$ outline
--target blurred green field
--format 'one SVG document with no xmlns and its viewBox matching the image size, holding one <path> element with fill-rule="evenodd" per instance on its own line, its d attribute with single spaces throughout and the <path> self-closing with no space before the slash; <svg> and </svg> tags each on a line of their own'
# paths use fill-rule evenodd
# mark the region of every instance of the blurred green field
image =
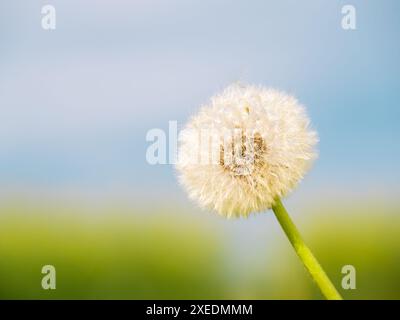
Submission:
<svg viewBox="0 0 400 320">
<path fill-rule="evenodd" d="M 94 209 L 59 206 L 8 204 L 0 208 L 0 299 L 318 299 L 322 298 L 298 260 L 283 234 L 265 246 L 275 246 L 276 255 L 266 260 L 262 251 L 252 265 L 244 270 L 232 267 L 240 258 L 228 253 L 230 244 L 209 219 L 191 216 L 183 211 L 161 208 L 149 212 L 135 208 L 114 208 Z M 386 208 L 363 205 L 345 209 L 352 214 L 337 214 L 342 208 L 320 206 L 315 214 L 308 214 L 306 220 L 301 222 L 302 233 L 336 285 L 340 287 L 342 265 L 353 264 L 357 271 L 357 290 L 340 290 L 346 299 L 400 299 L 400 244 L 399 240 L 400 220 L 397 207 Z M 41 289 L 41 267 L 47 264 L 55 265 L 57 273 L 57 290 L 46 290 Z"/>
</svg>

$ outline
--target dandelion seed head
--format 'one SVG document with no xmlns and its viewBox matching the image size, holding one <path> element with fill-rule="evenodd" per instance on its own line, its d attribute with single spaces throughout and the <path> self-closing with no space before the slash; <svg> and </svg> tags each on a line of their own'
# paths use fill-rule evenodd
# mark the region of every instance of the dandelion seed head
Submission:
<svg viewBox="0 0 400 320">
<path fill-rule="evenodd" d="M 228 87 L 221 93 L 212 97 L 207 105 L 202 106 L 198 114 L 191 119 L 180 133 L 177 169 L 180 181 L 188 193 L 189 197 L 197 202 L 202 207 L 228 217 L 247 216 L 251 213 L 261 212 L 271 208 L 276 198 L 286 196 L 298 183 L 303 177 L 316 157 L 315 146 L 318 140 L 316 132 L 310 129 L 309 120 L 302 105 L 294 97 L 279 91 L 258 86 L 234 84 Z"/>
</svg>

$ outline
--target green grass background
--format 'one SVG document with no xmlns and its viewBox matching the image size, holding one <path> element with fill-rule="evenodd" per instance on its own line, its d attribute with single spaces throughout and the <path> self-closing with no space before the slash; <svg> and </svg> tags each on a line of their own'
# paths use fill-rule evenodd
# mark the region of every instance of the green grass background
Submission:
<svg viewBox="0 0 400 320">
<path fill-rule="evenodd" d="M 273 235 L 274 241 L 261 244 L 267 248 L 273 247 L 274 255 L 258 252 L 251 246 L 245 249 L 255 257 L 244 266 L 239 265 L 244 252 L 236 251 L 229 238 L 216 227 L 215 221 L 203 213 L 195 215 L 178 208 L 160 208 L 148 211 L 130 207 L 106 207 L 98 209 L 79 206 L 24 204 L 16 202 L 0 207 L 0 299 L 204 299 L 323 299 L 300 263 L 282 232 Z M 302 219 L 300 214 L 296 214 L 296 219 L 305 238 L 343 296 L 348 299 L 400 299 L 400 245 L 399 240 L 400 220 L 397 206 L 376 206 L 364 204 L 354 204 L 341 207 L 332 205 L 320 206 Z M 342 265 L 353 264 L 357 271 L 357 290 L 340 289 Z M 42 290 L 41 285 L 41 267 L 49 263 L 56 267 L 57 290 Z M 273 217 L 268 220 L 255 216 L 257 223 L 272 223 Z M 225 221 L 226 224 L 239 222 Z"/>
</svg>

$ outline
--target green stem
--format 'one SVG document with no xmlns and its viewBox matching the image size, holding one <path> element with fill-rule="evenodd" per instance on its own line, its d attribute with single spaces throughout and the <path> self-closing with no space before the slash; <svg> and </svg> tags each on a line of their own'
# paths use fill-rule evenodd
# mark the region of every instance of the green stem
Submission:
<svg viewBox="0 0 400 320">
<path fill-rule="evenodd" d="M 312 277 L 325 297 L 330 300 L 342 300 L 342 298 L 310 250 L 304 242 L 300 234 L 283 205 L 280 199 L 277 199 L 274 206 L 272 208 L 280 224 L 297 254 Z"/>
</svg>

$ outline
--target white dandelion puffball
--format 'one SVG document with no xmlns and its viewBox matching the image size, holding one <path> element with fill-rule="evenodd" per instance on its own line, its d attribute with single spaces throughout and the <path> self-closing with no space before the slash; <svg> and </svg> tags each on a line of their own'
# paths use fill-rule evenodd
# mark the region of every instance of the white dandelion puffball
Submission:
<svg viewBox="0 0 400 320">
<path fill-rule="evenodd" d="M 198 202 L 201 207 L 213 210 L 222 215 L 229 217 L 247 216 L 251 213 L 265 211 L 273 206 L 275 199 L 287 195 L 303 177 L 316 156 L 314 148 L 318 140 L 316 133 L 309 128 L 309 120 L 304 109 L 295 98 L 279 91 L 258 86 L 234 84 L 228 87 L 221 93 L 211 98 L 210 103 L 202 107 L 198 114 L 194 116 L 180 133 L 177 168 L 180 182 L 188 192 L 190 198 Z"/>
</svg>

